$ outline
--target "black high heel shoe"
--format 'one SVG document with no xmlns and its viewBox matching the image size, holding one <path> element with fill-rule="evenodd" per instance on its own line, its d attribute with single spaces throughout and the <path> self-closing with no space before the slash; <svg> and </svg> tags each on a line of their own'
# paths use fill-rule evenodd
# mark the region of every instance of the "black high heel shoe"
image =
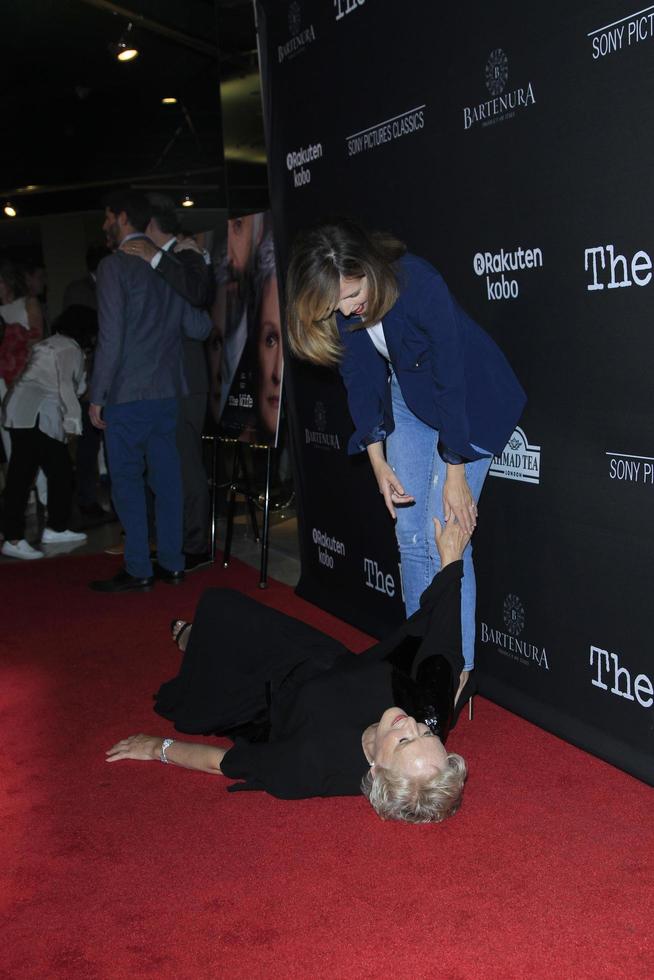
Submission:
<svg viewBox="0 0 654 980">
<path fill-rule="evenodd" d="M 171 621 L 171 638 L 182 654 L 184 651 L 180 645 L 182 638 L 187 631 L 192 626 L 192 622 L 186 621 L 179 619 L 175 619 Z"/>
<path fill-rule="evenodd" d="M 472 698 L 477 691 L 476 679 L 472 673 L 468 678 L 461 692 L 454 708 L 450 730 L 455 727 L 461 712 L 465 704 L 470 702 L 470 708 L 472 707 Z M 472 718 L 472 711 L 470 710 L 470 718 Z"/>
</svg>

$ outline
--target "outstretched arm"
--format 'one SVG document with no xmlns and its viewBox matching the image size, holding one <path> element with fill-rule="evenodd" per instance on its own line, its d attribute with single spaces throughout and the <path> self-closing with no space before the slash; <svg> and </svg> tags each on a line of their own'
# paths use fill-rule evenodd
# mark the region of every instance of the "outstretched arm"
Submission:
<svg viewBox="0 0 654 980">
<path fill-rule="evenodd" d="M 199 743 L 183 742 L 174 740 L 166 750 L 166 758 L 168 762 L 180 767 L 215 774 L 222 774 L 221 762 L 228 749 Z M 162 738 L 139 734 L 119 741 L 106 752 L 106 762 L 113 762 L 125 759 L 144 761 L 161 761 Z"/>
<path fill-rule="evenodd" d="M 470 540 L 471 532 L 455 519 L 449 520 L 444 529 L 438 518 L 434 517 L 435 541 L 441 560 L 441 569 L 455 561 L 460 560 Z"/>
</svg>

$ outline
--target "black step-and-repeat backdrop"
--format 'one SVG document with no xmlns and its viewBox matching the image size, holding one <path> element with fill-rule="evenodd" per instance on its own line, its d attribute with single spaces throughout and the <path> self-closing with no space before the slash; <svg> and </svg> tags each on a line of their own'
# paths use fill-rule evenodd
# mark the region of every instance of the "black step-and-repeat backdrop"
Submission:
<svg viewBox="0 0 654 980">
<path fill-rule="evenodd" d="M 481 693 L 653 784 L 654 658 L 652 653 L 654 456 L 654 182 L 650 174 L 654 148 L 654 10 L 628 1 L 436 4 L 427 0 L 259 0 L 257 6 L 275 231 L 282 275 L 294 232 L 328 213 L 348 213 L 372 227 L 389 229 L 441 270 L 452 292 L 503 348 L 529 395 L 528 406 L 501 457 L 495 459 L 483 492 L 475 547 L 479 589 L 477 663 Z M 288 359 L 286 379 L 301 512 L 302 595 L 376 635 L 402 617 L 401 586 L 394 535 L 365 458 L 348 458 L 345 447 L 352 429 L 340 378 Z"/>
</svg>

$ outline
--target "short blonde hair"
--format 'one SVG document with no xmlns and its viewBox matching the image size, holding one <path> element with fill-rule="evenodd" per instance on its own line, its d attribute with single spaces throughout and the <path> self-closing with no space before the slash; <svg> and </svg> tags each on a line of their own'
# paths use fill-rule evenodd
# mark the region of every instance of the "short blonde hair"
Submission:
<svg viewBox="0 0 654 980">
<path fill-rule="evenodd" d="M 463 757 L 454 753 L 448 753 L 445 769 L 426 779 L 407 776 L 382 767 L 368 770 L 361 783 L 361 790 L 382 820 L 398 820 L 414 823 L 440 822 L 456 813 L 461 804 L 464 785 L 467 775 L 467 767 Z"/>
<path fill-rule="evenodd" d="M 366 277 L 368 282 L 368 301 L 365 319 L 354 323 L 352 329 L 364 328 L 379 322 L 397 301 L 399 291 L 395 263 L 406 251 L 405 245 L 389 234 L 378 232 L 368 232 L 348 219 L 337 219 L 300 234 L 294 242 L 286 281 L 286 302 L 289 346 L 294 355 L 321 366 L 335 366 L 342 356 L 342 348 L 334 315 L 340 299 L 340 280 Z"/>
</svg>

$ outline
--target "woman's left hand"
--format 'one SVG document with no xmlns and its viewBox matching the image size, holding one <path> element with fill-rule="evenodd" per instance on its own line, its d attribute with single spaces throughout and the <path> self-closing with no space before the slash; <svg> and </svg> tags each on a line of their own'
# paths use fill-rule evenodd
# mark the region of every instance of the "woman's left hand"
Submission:
<svg viewBox="0 0 654 980">
<path fill-rule="evenodd" d="M 466 479 L 464 465 L 460 464 L 456 466 L 448 465 L 448 473 L 443 489 L 443 504 L 445 521 L 447 522 L 455 517 L 467 534 L 471 535 L 476 527 L 477 517 L 477 507 Z"/>
<path fill-rule="evenodd" d="M 160 759 L 160 754 L 163 739 L 143 734 L 136 734 L 118 742 L 106 752 L 106 762 L 112 762 L 124 759 L 131 759 L 143 761 L 156 761 Z"/>
</svg>

